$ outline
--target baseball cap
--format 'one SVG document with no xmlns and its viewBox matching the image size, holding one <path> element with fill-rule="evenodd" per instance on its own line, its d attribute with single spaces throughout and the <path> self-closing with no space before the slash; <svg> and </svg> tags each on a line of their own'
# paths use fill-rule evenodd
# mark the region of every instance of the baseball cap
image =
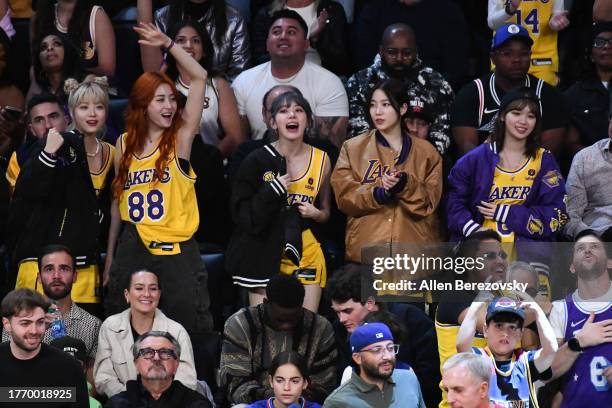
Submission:
<svg viewBox="0 0 612 408">
<path fill-rule="evenodd" d="M 359 352 L 369 345 L 372 344 L 383 341 L 394 340 L 389 327 L 383 323 L 374 322 L 376 323 L 366 323 L 363 325 L 358 327 L 352 334 L 350 338 L 351 352 Z"/>
<path fill-rule="evenodd" d="M 500 297 L 493 299 L 487 308 L 486 321 L 487 323 L 497 315 L 501 313 L 508 313 L 513 314 L 520 318 L 523 322 L 525 319 L 525 313 L 518 302 L 514 300 L 507 297 Z"/>
<path fill-rule="evenodd" d="M 531 89 L 527 87 L 521 87 L 521 88 L 508 92 L 504 95 L 501 101 L 500 108 L 500 112 L 505 110 L 506 107 L 512 102 L 516 100 L 523 99 L 528 99 L 533 101 L 537 105 L 539 110 L 540 104 L 540 100 L 535 92 Z"/>
<path fill-rule="evenodd" d="M 50 342 L 50 346 L 54 347 L 63 351 L 71 355 L 81 362 L 85 363 L 86 359 L 86 347 L 85 343 L 81 340 L 73 337 L 65 336 L 56 339 Z"/>
<path fill-rule="evenodd" d="M 533 45 L 533 41 L 530 37 L 528 31 L 523 27 L 517 24 L 505 24 L 496 31 L 492 41 L 491 51 L 495 50 L 501 46 L 509 40 L 514 39 L 519 39 L 527 43 L 530 47 Z"/>
<path fill-rule="evenodd" d="M 408 105 L 408 109 L 406 115 L 408 117 L 417 117 L 425 120 L 428 122 L 432 122 L 432 116 L 431 110 L 429 104 L 425 100 L 418 96 L 414 96 L 409 100 Z"/>
</svg>

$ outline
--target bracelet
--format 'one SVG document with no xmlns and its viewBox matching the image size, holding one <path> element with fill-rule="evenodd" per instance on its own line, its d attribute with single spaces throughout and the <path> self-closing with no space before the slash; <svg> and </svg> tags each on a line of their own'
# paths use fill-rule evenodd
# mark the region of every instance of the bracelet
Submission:
<svg viewBox="0 0 612 408">
<path fill-rule="evenodd" d="M 165 53 L 168 53 L 173 46 L 175 45 L 175 41 L 173 40 L 171 40 L 171 42 L 169 46 L 167 47 L 162 47 L 162 51 Z"/>
</svg>

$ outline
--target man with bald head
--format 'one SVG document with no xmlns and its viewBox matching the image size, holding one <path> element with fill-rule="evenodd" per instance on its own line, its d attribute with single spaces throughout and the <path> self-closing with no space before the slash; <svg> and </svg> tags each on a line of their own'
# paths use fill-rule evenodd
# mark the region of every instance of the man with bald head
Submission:
<svg viewBox="0 0 612 408">
<path fill-rule="evenodd" d="M 416 41 L 416 37 L 412 28 L 404 24 L 392 24 L 385 29 L 379 49 L 372 65 L 356 73 L 347 82 L 347 92 L 349 99 L 349 136 L 353 137 L 366 132 L 370 130 L 366 118 L 368 114 L 368 95 L 373 86 L 378 82 L 391 77 L 402 81 L 407 85 L 409 100 L 420 99 L 430 107 L 433 120 L 429 129 L 428 138 L 442 155 L 450 145 L 450 121 L 449 114 L 454 95 L 449 84 L 440 73 L 429 67 L 425 66 L 418 56 Z"/>
</svg>

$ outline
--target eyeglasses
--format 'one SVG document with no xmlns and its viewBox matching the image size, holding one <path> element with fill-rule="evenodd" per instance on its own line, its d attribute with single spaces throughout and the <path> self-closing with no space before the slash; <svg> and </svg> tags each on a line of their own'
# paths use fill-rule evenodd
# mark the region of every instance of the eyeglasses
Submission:
<svg viewBox="0 0 612 408">
<path fill-rule="evenodd" d="M 402 48 L 404 49 L 396 48 L 384 48 L 386 54 L 390 55 L 388 56 L 396 57 L 401 54 L 404 56 L 410 56 L 413 54 L 414 50 L 411 48 Z"/>
<path fill-rule="evenodd" d="M 608 39 L 598 37 L 593 40 L 593 47 L 596 48 L 603 48 L 607 45 L 608 47 L 612 47 L 612 38 L 610 38 Z"/>
<path fill-rule="evenodd" d="M 396 356 L 399 351 L 399 349 L 400 345 L 396 344 L 389 344 L 389 345 L 385 347 L 381 346 L 374 347 L 370 349 L 365 349 L 360 351 L 363 352 L 369 352 L 377 356 L 383 355 L 385 351 Z"/>
<path fill-rule="evenodd" d="M 172 358 L 176 359 L 177 357 L 174 351 L 175 350 L 163 348 L 158 350 L 150 348 L 144 348 L 139 351 L 138 356 L 143 358 L 149 360 L 153 359 L 156 353 L 158 355 L 160 360 L 168 360 Z"/>
<path fill-rule="evenodd" d="M 502 260 L 506 260 L 508 257 L 507 253 L 503 251 L 498 252 L 492 251 L 488 251 L 490 252 L 486 252 L 482 255 L 485 260 L 493 260 L 497 258 L 499 256 Z"/>
</svg>

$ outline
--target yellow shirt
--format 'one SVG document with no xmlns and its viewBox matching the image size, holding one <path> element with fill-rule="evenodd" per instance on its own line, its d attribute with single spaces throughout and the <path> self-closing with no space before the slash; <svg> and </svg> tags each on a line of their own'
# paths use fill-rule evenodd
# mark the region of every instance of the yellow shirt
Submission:
<svg viewBox="0 0 612 408">
<path fill-rule="evenodd" d="M 108 174 L 112 168 L 114 163 L 115 147 L 108 143 L 101 141 L 103 153 L 104 153 L 108 147 L 108 154 L 105 158 L 103 154 L 104 161 L 101 168 L 99 172 L 95 173 L 90 171 L 90 176 L 91 176 L 93 185 L 97 196 L 99 196 L 100 192 L 105 188 L 108 182 Z"/>
<path fill-rule="evenodd" d="M 153 255 L 171 255 L 180 253 L 180 243 L 189 240 L 198 228 L 199 222 L 199 216 L 194 184 L 197 177 L 190 166 L 188 174 L 182 170 L 175 154 L 171 154 L 160 180 L 155 173 L 155 163 L 160 154 L 157 147 L 152 153 L 143 157 L 132 156 L 129 168 L 127 181 L 120 196 L 119 205 L 121 219 L 134 224 L 144 244 Z M 128 134 L 122 134 L 120 142 L 123 150 L 124 141 Z"/>
<path fill-rule="evenodd" d="M 515 171 L 509 171 L 497 165 L 494 173 L 493 184 L 490 191 L 488 201 L 498 205 L 522 205 L 533 186 L 533 182 L 540 170 L 544 149 L 539 148 L 535 156 L 527 160 L 522 167 Z M 504 223 L 493 220 L 484 219 L 483 227 L 496 231 L 501 237 L 503 242 L 515 242 L 515 233 L 508 229 Z"/>
<path fill-rule="evenodd" d="M 317 148 L 311 147 L 311 153 L 308 165 L 304 173 L 297 178 L 291 181 L 287 191 L 287 201 L 289 205 L 296 205 L 301 202 L 307 202 L 314 205 L 317 196 L 323 181 L 325 165 L 328 160 L 327 154 L 323 151 Z M 309 228 L 302 232 L 302 256 L 300 262 L 299 269 L 312 269 L 316 270 L 315 276 L 310 280 L 305 280 L 299 279 L 305 284 L 318 284 L 322 287 L 325 287 L 326 277 L 325 260 L 319 243 L 314 236 Z M 298 268 L 285 255 L 281 260 L 281 273 L 290 274 Z"/>
</svg>

